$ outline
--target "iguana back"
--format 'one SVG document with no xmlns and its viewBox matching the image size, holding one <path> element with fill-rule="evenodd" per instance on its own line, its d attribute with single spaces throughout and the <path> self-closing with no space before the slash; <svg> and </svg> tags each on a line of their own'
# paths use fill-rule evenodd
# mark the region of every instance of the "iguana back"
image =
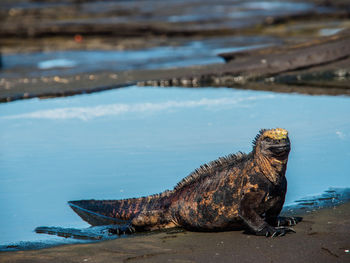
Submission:
<svg viewBox="0 0 350 263">
<path fill-rule="evenodd" d="M 254 232 L 258 234 L 269 234 L 276 233 L 277 229 L 269 225 L 275 223 L 283 205 L 287 186 L 285 175 L 290 145 L 287 130 L 278 128 L 269 130 L 261 130 L 253 142 L 253 150 L 250 154 L 239 153 L 220 158 L 202 166 L 178 183 L 173 190 L 145 197 L 120 200 L 85 200 L 68 202 L 72 209 L 80 215 L 84 220 L 93 225 L 113 224 L 130 227 L 140 231 L 168 228 L 178 226 L 193 230 L 206 231 L 229 230 L 247 226 Z"/>
</svg>

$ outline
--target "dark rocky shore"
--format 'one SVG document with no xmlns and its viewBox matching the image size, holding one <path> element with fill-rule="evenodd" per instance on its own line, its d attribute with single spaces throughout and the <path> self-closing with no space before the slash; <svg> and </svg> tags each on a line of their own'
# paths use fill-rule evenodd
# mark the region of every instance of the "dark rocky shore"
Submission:
<svg viewBox="0 0 350 263">
<path fill-rule="evenodd" d="M 163 4 L 146 1 L 135 9 L 133 2 L 104 2 L 100 5 L 93 1 L 65 1 L 59 4 L 53 1 L 44 2 L 39 8 L 33 1 L 7 1 L 0 10 L 1 16 L 0 44 L 3 54 L 46 50 L 88 50 L 92 49 L 117 50 L 144 48 L 166 45 L 176 45 L 185 39 L 194 40 L 227 36 L 272 36 L 281 40 L 282 45 L 255 50 L 220 54 L 227 63 L 164 69 L 116 71 L 97 71 L 78 74 L 73 74 L 33 77 L 19 71 L 14 75 L 5 68 L 0 76 L 0 102 L 36 97 L 43 98 L 88 93 L 131 85 L 137 83 L 144 85 L 197 87 L 202 86 L 230 86 L 236 88 L 270 90 L 281 92 L 297 92 L 311 94 L 349 95 L 350 64 L 349 55 L 350 5 L 348 1 L 315 1 L 296 2 L 302 9 L 291 10 L 278 14 L 266 12 L 249 19 L 236 19 L 231 13 L 251 11 L 248 4 L 242 3 L 233 9 L 228 1 L 220 1 L 213 7 L 215 11 L 212 16 L 202 17 L 203 10 L 209 6 L 210 2 L 176 2 L 171 10 L 163 8 Z M 331 27 L 333 32 L 320 36 L 320 31 Z"/>
</svg>

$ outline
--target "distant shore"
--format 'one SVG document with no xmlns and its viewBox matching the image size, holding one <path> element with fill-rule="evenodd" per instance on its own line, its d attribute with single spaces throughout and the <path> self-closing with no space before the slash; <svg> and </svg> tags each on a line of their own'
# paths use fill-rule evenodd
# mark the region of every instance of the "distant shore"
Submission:
<svg viewBox="0 0 350 263">
<path fill-rule="evenodd" d="M 283 46 L 279 48 L 266 48 L 256 51 L 227 54 L 223 56 L 240 56 L 225 63 L 211 64 L 210 65 L 162 69 L 137 70 L 117 72 L 110 72 L 104 71 L 61 76 L 29 77 L 10 77 L 0 79 L 0 102 L 8 102 L 16 100 L 33 98 L 37 97 L 42 99 L 88 93 L 136 85 L 159 86 L 196 87 L 229 87 L 243 89 L 263 90 L 289 93 L 294 92 L 313 95 L 350 95 L 350 28 L 330 37 L 318 39 L 298 45 Z"/>
<path fill-rule="evenodd" d="M 40 7 L 23 8 L 20 1 L 7 1 L 0 12 L 3 16 L 0 44 L 3 56 L 16 53 L 73 50 L 133 50 L 164 46 L 175 46 L 184 41 L 201 41 L 205 39 L 215 40 L 222 37 L 265 36 L 279 39 L 282 45 L 240 52 L 219 54 L 226 62 L 201 66 L 188 66 L 164 69 L 117 71 L 105 70 L 78 74 L 70 73 L 68 69 L 66 74 L 44 75 L 35 78 L 20 70 L 6 70 L 6 62 L 0 74 L 0 102 L 8 102 L 21 99 L 36 98 L 47 98 L 95 92 L 122 87 L 138 83 L 142 85 L 201 87 L 215 86 L 265 90 L 280 92 L 295 92 L 314 95 L 350 95 L 350 24 L 349 19 L 350 9 L 347 0 L 336 1 L 306 1 L 301 3 L 307 10 L 302 11 L 297 8 L 291 12 L 246 18 L 244 23 L 239 19 L 232 17 L 229 9 L 218 9 L 220 19 L 213 17 L 203 23 L 200 9 L 205 3 L 196 1 L 189 2 L 175 1 L 170 3 L 175 7 L 165 9 L 151 4 L 148 12 L 147 2 L 145 8 L 134 12 L 132 1 L 121 9 L 118 2 L 113 4 L 114 11 L 110 13 L 110 8 L 93 1 L 68 1 L 55 7 L 49 2 Z M 158 22 L 170 15 L 165 11 L 170 9 L 174 19 L 184 11 L 187 7 L 200 17 L 186 22 L 174 20 Z M 102 9 L 92 15 L 89 11 L 97 7 Z M 243 7 L 238 5 L 239 10 L 247 10 L 242 0 Z M 119 16 L 126 20 L 121 21 L 112 19 Z M 298 5 L 301 1 L 296 1 L 293 5 Z M 223 0 L 216 5 L 225 4 Z M 135 23 L 140 18 L 143 22 Z M 173 83 L 172 79 L 179 79 Z"/>
</svg>

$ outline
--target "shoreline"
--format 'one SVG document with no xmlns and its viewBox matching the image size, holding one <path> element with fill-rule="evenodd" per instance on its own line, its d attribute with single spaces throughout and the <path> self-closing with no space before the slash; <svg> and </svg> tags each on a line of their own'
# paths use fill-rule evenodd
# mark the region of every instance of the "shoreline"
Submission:
<svg viewBox="0 0 350 263">
<path fill-rule="evenodd" d="M 229 10 L 223 9 L 219 19 L 207 20 L 215 25 L 208 26 L 200 20 L 164 22 L 149 20 L 145 18 L 148 23 L 146 27 L 141 23 L 134 23 L 136 18 L 143 14 L 142 8 L 135 13 L 132 5 L 125 5 L 124 15 L 127 22 L 108 21 L 114 15 L 103 8 L 87 21 L 79 19 L 80 6 L 73 5 L 74 9 L 69 1 L 60 7 L 63 12 L 56 12 L 58 7 L 30 9 L 22 8 L 18 1 L 9 1 L 6 7 L 1 11 L 4 16 L 3 31 L 9 33 L 0 35 L 0 51 L 3 55 L 20 52 L 42 52 L 56 50 L 103 50 L 118 51 L 137 50 L 165 46 L 177 46 L 189 41 L 213 40 L 228 37 L 269 37 L 275 39 L 275 46 L 230 53 L 215 54 L 226 62 L 196 66 L 186 63 L 177 68 L 165 68 L 142 70 L 114 71 L 108 68 L 98 71 L 84 71 L 78 74 L 68 69 L 64 72 L 53 73 L 37 70 L 42 76 L 30 76 L 25 68 L 7 69 L 5 63 L 0 75 L 0 103 L 31 98 L 49 98 L 96 92 L 128 86 L 134 84 L 146 85 L 188 87 L 228 87 L 242 89 L 256 89 L 280 92 L 294 92 L 315 95 L 350 95 L 349 85 L 350 81 L 350 25 L 349 18 L 350 10 L 343 0 L 330 3 L 326 1 L 303 1 L 315 5 L 316 9 L 311 9 L 307 12 L 295 11 L 280 15 L 271 13 L 268 17 L 259 16 L 246 24 L 231 28 L 222 26 L 237 20 L 229 16 Z M 190 6 L 189 2 L 174 3 L 173 15 L 177 16 Z M 163 9 L 153 6 L 149 12 L 160 19 L 168 16 Z M 95 1 L 81 1 L 80 5 L 92 8 Z M 105 16 L 107 23 L 95 23 Z M 113 7 L 116 11 L 120 10 L 119 4 L 115 3 Z M 204 3 L 193 2 L 198 9 Z M 316 8 L 325 8 L 329 12 L 322 12 Z M 25 26 L 19 18 L 23 18 L 26 22 Z M 46 25 L 40 19 L 51 22 Z M 198 12 L 196 8 L 192 8 L 192 12 Z M 71 9 L 73 13 L 64 13 Z"/>
<path fill-rule="evenodd" d="M 259 262 L 348 262 L 350 255 L 349 251 L 350 247 L 350 202 L 335 207 L 322 209 L 303 215 L 303 221 L 295 226 L 296 233 L 290 233 L 283 237 L 273 238 L 267 238 L 246 234 L 242 231 L 213 232 L 211 233 L 180 231 L 175 229 L 170 231 L 157 233 L 148 233 L 128 238 L 120 238 L 113 240 L 94 243 L 66 245 L 43 249 L 9 252 L 0 252 L 0 262 L 46 262 L 50 261 L 57 262 L 202 262 L 251 262 L 259 258 Z"/>
<path fill-rule="evenodd" d="M 101 91 L 134 85 L 145 86 L 180 87 L 198 88 L 203 87 L 224 87 L 248 89 L 256 89 L 280 92 L 294 92 L 315 95 L 350 95 L 349 85 L 350 81 L 350 29 L 345 29 L 340 32 L 329 37 L 320 38 L 297 45 L 284 45 L 278 48 L 269 47 L 247 51 L 221 54 L 227 61 L 226 63 L 217 63 L 205 65 L 173 68 L 123 71 L 105 71 L 59 76 L 33 77 L 9 77 L 0 79 L 0 103 L 37 97 L 42 98 L 60 97 Z"/>
</svg>

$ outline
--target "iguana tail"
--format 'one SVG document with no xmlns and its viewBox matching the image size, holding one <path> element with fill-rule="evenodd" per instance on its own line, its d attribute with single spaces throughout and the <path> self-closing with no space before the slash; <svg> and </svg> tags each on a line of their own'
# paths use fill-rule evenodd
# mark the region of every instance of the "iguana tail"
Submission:
<svg viewBox="0 0 350 263">
<path fill-rule="evenodd" d="M 72 201 L 68 202 L 72 209 L 85 221 L 94 226 L 103 225 L 107 225 L 134 226 L 138 227 L 139 226 L 147 225 L 149 226 L 164 223 L 167 211 L 170 204 L 169 197 L 165 192 L 163 194 L 144 197 L 119 200 L 86 200 Z"/>
</svg>

